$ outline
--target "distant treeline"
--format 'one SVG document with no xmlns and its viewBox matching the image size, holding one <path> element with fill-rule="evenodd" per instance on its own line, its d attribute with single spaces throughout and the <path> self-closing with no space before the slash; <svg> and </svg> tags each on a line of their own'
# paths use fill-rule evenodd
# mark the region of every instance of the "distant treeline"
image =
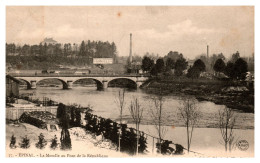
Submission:
<svg viewBox="0 0 260 163">
<path fill-rule="evenodd" d="M 113 58 L 115 63 L 117 60 L 117 49 L 115 43 L 113 42 L 92 41 L 88 40 L 89 41 L 82 41 L 80 45 L 74 43 L 74 44 L 67 43 L 63 44 L 43 44 L 41 43 L 37 45 L 28 45 L 26 44 L 22 46 L 11 43 L 10 44 L 6 43 L 6 62 L 16 66 L 15 68 L 25 68 L 23 69 L 38 67 L 42 68 L 47 67 L 45 68 L 52 67 L 59 64 L 76 65 L 89 65 L 93 63 L 93 58 Z"/>
</svg>

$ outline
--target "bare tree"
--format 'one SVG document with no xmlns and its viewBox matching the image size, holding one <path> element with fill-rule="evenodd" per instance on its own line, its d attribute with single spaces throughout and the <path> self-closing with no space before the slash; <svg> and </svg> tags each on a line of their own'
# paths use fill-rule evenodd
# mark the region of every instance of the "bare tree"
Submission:
<svg viewBox="0 0 260 163">
<path fill-rule="evenodd" d="M 179 110 L 180 113 L 185 125 L 187 134 L 187 145 L 188 153 L 190 150 L 192 139 L 194 128 L 197 124 L 200 117 L 201 117 L 201 113 L 198 109 L 196 100 L 191 98 L 185 98 L 181 100 Z"/>
<path fill-rule="evenodd" d="M 159 150 L 161 154 L 161 144 L 162 140 L 165 135 L 167 131 L 167 129 L 164 125 L 163 127 L 163 120 L 167 119 L 164 113 L 163 102 L 163 96 L 160 95 L 154 98 L 153 99 L 154 107 L 151 107 L 150 110 L 151 117 L 154 125 L 157 131 L 159 139 Z"/>
<path fill-rule="evenodd" d="M 130 107 L 129 105 L 129 110 L 134 121 L 136 125 L 137 137 L 136 152 L 137 156 L 138 154 L 139 139 L 140 137 L 139 132 L 139 128 L 142 117 L 143 112 L 143 108 L 142 108 L 138 99 L 139 98 L 134 98 L 131 102 Z"/>
<path fill-rule="evenodd" d="M 219 114 L 219 126 L 223 140 L 223 143 L 220 144 L 224 144 L 226 152 L 229 148 L 230 153 L 232 149 L 233 148 L 236 141 L 235 140 L 234 134 L 233 131 L 235 124 L 236 120 L 236 116 L 235 118 L 234 113 L 231 108 L 229 108 L 225 107 L 222 111 L 220 109 Z"/>
<path fill-rule="evenodd" d="M 117 96 L 116 97 L 115 101 L 117 104 L 119 108 L 120 116 L 120 127 L 122 126 L 122 122 L 123 110 L 125 106 L 125 89 L 122 90 L 124 91 L 119 91 Z M 119 152 L 120 150 L 120 141 L 121 137 L 120 139 L 121 134 L 121 130 L 120 129 L 119 138 Z"/>
</svg>

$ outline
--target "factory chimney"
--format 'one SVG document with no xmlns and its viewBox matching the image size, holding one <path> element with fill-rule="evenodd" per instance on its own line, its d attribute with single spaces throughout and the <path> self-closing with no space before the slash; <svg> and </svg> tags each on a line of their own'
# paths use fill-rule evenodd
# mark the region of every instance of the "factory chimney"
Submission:
<svg viewBox="0 0 260 163">
<path fill-rule="evenodd" d="M 207 45 L 207 63 L 209 59 L 209 45 Z"/>
<path fill-rule="evenodd" d="M 130 33 L 130 48 L 129 61 L 130 65 L 132 62 L 132 33 Z"/>
</svg>

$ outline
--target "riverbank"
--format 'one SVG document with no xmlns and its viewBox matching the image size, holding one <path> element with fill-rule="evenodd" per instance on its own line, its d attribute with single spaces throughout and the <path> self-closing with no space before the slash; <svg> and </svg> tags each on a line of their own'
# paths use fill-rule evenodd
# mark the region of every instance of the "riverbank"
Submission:
<svg viewBox="0 0 260 163">
<path fill-rule="evenodd" d="M 180 96 L 189 95 L 195 96 L 199 101 L 210 101 L 220 105 L 224 105 L 228 107 L 242 112 L 249 113 L 254 113 L 254 90 L 253 86 L 245 86 L 245 84 L 230 82 L 231 81 L 209 80 L 192 80 L 187 78 L 185 79 L 173 79 L 169 80 L 165 79 L 152 79 L 147 83 L 143 86 L 143 90 L 147 93 L 156 94 L 160 93 L 164 95 L 176 95 Z"/>
</svg>

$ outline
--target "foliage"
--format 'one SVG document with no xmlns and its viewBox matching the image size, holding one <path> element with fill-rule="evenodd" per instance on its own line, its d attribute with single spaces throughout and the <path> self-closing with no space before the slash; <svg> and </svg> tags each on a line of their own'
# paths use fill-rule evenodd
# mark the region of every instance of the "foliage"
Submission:
<svg viewBox="0 0 260 163">
<path fill-rule="evenodd" d="M 167 58 L 166 63 L 166 71 L 170 71 L 170 70 L 175 68 L 175 63 L 173 59 L 171 58 Z"/>
<path fill-rule="evenodd" d="M 54 66 L 60 64 L 83 65 L 88 64 L 92 64 L 92 58 L 113 58 L 115 63 L 117 62 L 117 51 L 116 46 L 114 42 L 110 43 L 109 42 L 93 41 L 88 40 L 87 42 L 82 41 L 81 45 L 66 43 L 62 46 L 61 44 L 57 44 L 53 45 L 51 44 L 25 45 L 21 46 L 13 44 L 6 44 L 6 61 L 12 65 L 17 66 L 18 69 L 40 68 L 44 68 L 46 69 Z"/>
<path fill-rule="evenodd" d="M 12 148 L 16 148 L 16 138 L 13 134 L 10 141 L 10 143 L 9 147 Z"/>
<path fill-rule="evenodd" d="M 193 67 L 201 72 L 205 71 L 206 69 L 205 63 L 200 59 L 198 59 L 194 62 Z"/>
<path fill-rule="evenodd" d="M 59 148 L 58 147 L 57 137 L 56 134 L 52 140 L 51 139 L 51 143 L 50 147 L 53 149 Z"/>
<path fill-rule="evenodd" d="M 24 138 L 23 136 L 22 139 L 21 143 L 19 143 L 19 144 L 21 148 L 25 148 L 26 149 L 30 147 L 30 141 L 27 136 L 26 134 Z"/>
<path fill-rule="evenodd" d="M 175 64 L 175 75 L 177 76 L 181 76 L 182 75 L 184 70 L 187 69 L 188 63 L 185 58 L 182 57 L 178 59 L 177 60 Z"/>
<path fill-rule="evenodd" d="M 162 73 L 163 72 L 165 67 L 164 62 L 165 61 L 161 58 L 160 58 L 158 59 L 157 59 L 155 67 L 156 67 L 158 73 Z"/>
<path fill-rule="evenodd" d="M 226 66 L 223 60 L 222 59 L 218 59 L 215 63 L 213 69 L 215 70 L 213 71 L 220 72 L 224 72 L 226 67 Z"/>
<path fill-rule="evenodd" d="M 246 72 L 248 71 L 248 66 L 246 61 L 245 61 L 241 58 L 240 58 L 235 62 L 233 72 L 234 70 L 234 76 L 238 79 L 244 80 L 246 76 Z"/>
<path fill-rule="evenodd" d="M 235 63 L 240 57 L 240 55 L 238 51 L 237 52 L 233 54 L 230 61 L 233 63 Z"/>
<path fill-rule="evenodd" d="M 234 69 L 234 63 L 230 62 L 228 62 L 226 68 L 225 66 L 225 71 L 224 72 L 227 76 L 231 78 L 235 78 Z"/>
<path fill-rule="evenodd" d="M 154 65 L 154 61 L 150 58 L 148 56 L 144 56 L 144 58 L 142 60 L 142 67 L 141 65 L 142 70 L 146 71 L 150 71 Z"/>
<path fill-rule="evenodd" d="M 36 147 L 40 149 L 43 149 L 47 144 L 47 142 L 44 138 L 44 136 L 41 132 L 39 136 L 38 135 L 39 141 L 36 143 Z"/>
<path fill-rule="evenodd" d="M 112 142 L 118 146 L 119 146 L 119 140 L 118 142 L 119 134 L 120 132 L 121 134 L 120 151 L 129 153 L 130 154 L 135 154 L 136 152 L 136 147 L 137 137 L 136 130 L 132 128 L 127 128 L 127 124 L 120 124 L 115 122 L 110 119 L 106 119 L 101 117 L 97 117 L 97 116 L 90 113 L 86 113 L 85 118 L 87 122 L 86 127 L 85 125 L 86 130 L 87 130 L 98 135 L 103 134 L 104 138 L 111 140 Z M 144 153 L 146 149 L 146 138 L 144 137 L 144 133 L 140 132 L 139 145 L 138 152 L 140 153 Z"/>
<path fill-rule="evenodd" d="M 194 67 L 190 67 L 188 70 L 187 75 L 188 78 L 196 79 L 194 78 L 199 78 L 201 72 L 200 72 L 199 68 L 197 68 L 193 66 Z"/>
</svg>

